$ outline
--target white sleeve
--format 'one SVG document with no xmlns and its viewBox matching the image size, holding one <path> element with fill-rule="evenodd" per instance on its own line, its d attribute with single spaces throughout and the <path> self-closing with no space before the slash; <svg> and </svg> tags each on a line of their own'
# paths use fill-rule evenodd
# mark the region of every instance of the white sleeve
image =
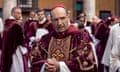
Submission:
<svg viewBox="0 0 120 72">
<path fill-rule="evenodd" d="M 60 66 L 60 71 L 58 72 L 71 72 L 65 63 L 66 62 L 61 62 L 63 61 L 59 62 Z"/>
<path fill-rule="evenodd" d="M 60 63 L 59 61 L 60 69 L 59 67 L 59 72 L 71 72 L 67 66 L 62 60 Z M 40 71 L 41 72 L 46 72 L 45 69 L 45 65 L 44 63 Z"/>
</svg>

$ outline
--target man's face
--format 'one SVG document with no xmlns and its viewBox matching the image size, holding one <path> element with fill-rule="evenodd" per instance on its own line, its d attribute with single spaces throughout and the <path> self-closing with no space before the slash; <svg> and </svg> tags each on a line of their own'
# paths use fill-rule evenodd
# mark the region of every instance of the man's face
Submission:
<svg viewBox="0 0 120 72">
<path fill-rule="evenodd" d="M 97 24 L 99 19 L 99 18 L 95 16 L 95 17 L 92 18 L 92 22 L 93 24 Z"/>
<path fill-rule="evenodd" d="M 55 9 L 51 11 L 52 21 L 52 22 L 54 26 L 56 31 L 59 32 L 64 32 L 68 29 L 69 23 L 68 25 L 69 18 L 68 14 L 67 14 L 65 9 L 63 8 L 57 7 L 59 8 L 55 8 Z"/>
<path fill-rule="evenodd" d="M 38 18 L 40 21 L 44 19 L 45 17 L 44 11 L 40 11 L 42 12 L 38 12 Z"/>
<path fill-rule="evenodd" d="M 30 16 L 31 18 L 35 18 L 35 12 L 30 12 Z"/>
<path fill-rule="evenodd" d="M 21 9 L 16 9 L 13 15 L 14 16 L 16 20 L 20 20 L 22 16 L 22 12 Z"/>
<path fill-rule="evenodd" d="M 80 14 L 80 20 L 79 18 L 80 22 L 85 22 L 85 20 L 86 18 L 84 14 Z"/>
</svg>

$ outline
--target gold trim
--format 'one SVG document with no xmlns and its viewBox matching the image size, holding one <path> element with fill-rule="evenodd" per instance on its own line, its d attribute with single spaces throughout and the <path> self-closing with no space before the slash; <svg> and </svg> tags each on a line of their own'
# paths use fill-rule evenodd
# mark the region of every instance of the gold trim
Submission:
<svg viewBox="0 0 120 72">
<path fill-rule="evenodd" d="M 44 52 L 48 54 L 47 50 L 44 48 L 40 48 L 44 51 L 46 51 Z"/>
<path fill-rule="evenodd" d="M 79 59 L 79 57 L 76 58 L 79 64 L 81 70 L 86 71 L 90 70 L 90 69 L 94 68 L 94 64 L 88 67 L 83 67 Z"/>
<path fill-rule="evenodd" d="M 71 36 L 69 36 L 67 40 L 68 46 L 67 44 L 68 48 L 66 49 L 68 49 L 66 55 L 67 53 L 67 56 L 66 60 L 68 60 L 70 55 L 69 56 L 70 46 L 71 40 Z"/>
<path fill-rule="evenodd" d="M 50 50 L 50 46 L 51 46 L 53 41 L 53 37 L 51 37 L 51 39 L 49 43 L 48 50 L 48 58 L 50 58 L 51 51 Z"/>
<path fill-rule="evenodd" d="M 75 47 L 71 49 L 70 52 L 71 53 L 77 49 L 77 47 Z"/>
</svg>

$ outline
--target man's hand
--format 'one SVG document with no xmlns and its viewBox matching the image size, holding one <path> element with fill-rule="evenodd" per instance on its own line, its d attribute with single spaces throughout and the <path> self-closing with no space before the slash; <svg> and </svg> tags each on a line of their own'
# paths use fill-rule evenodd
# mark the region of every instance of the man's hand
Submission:
<svg viewBox="0 0 120 72">
<path fill-rule="evenodd" d="M 50 59 L 47 59 L 47 62 L 45 63 L 45 67 L 48 72 L 56 72 L 59 68 L 59 62 L 54 58 Z"/>
</svg>

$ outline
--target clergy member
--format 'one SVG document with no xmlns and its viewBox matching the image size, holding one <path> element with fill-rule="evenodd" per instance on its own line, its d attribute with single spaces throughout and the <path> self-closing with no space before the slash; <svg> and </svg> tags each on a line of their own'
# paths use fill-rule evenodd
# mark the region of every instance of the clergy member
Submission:
<svg viewBox="0 0 120 72">
<path fill-rule="evenodd" d="M 2 52 L 1 68 L 1 72 L 28 72 L 28 64 L 27 47 L 26 49 L 23 45 L 24 36 L 23 38 L 23 31 L 21 25 L 22 20 L 21 19 L 22 15 L 21 13 L 21 9 L 18 7 L 14 7 L 11 12 L 12 16 L 8 19 L 6 21 L 4 31 L 3 37 Z"/>
<path fill-rule="evenodd" d="M 41 33 L 37 32 L 40 30 L 38 29 L 44 29 L 48 31 L 49 32 L 53 31 L 53 26 L 52 25 L 47 19 L 45 15 L 45 11 L 43 10 L 38 10 L 37 13 L 38 18 L 37 22 L 32 22 L 29 26 L 29 28 L 27 36 L 30 40 L 33 39 L 34 41 L 34 39 L 39 41 L 40 38 L 36 37 L 36 34 L 40 33 L 39 34 Z M 44 33 L 43 31 L 42 33 Z M 41 36 L 40 35 L 40 37 L 41 37 Z"/>
<path fill-rule="evenodd" d="M 32 33 L 34 32 L 32 31 L 34 28 L 33 24 L 34 25 L 38 23 L 37 15 L 36 12 L 32 11 L 30 11 L 29 16 L 29 18 L 25 21 L 24 26 L 24 30 L 23 28 L 24 32 L 25 40 L 26 44 L 25 44 L 29 50 L 30 53 L 31 49 L 29 44 L 31 35 L 32 36 L 34 36 Z"/>
<path fill-rule="evenodd" d="M 112 30 L 110 34 L 110 37 L 109 37 L 111 41 L 112 45 L 111 43 L 110 47 L 111 45 L 110 49 L 112 49 L 110 55 L 110 72 L 120 72 L 120 32 L 119 34 L 120 30 L 120 24 L 118 24 L 118 26 L 113 29 Z"/>
<path fill-rule="evenodd" d="M 40 51 L 38 56 L 32 60 L 32 72 L 46 72 L 44 71 L 51 72 L 97 72 L 97 66 L 94 53 L 93 54 L 92 46 L 93 48 L 92 43 L 89 34 L 86 34 L 86 32 L 81 30 L 81 32 L 72 25 L 72 27 L 69 23 L 69 16 L 66 9 L 64 5 L 60 4 L 58 4 L 54 6 L 51 11 L 51 17 L 53 25 L 55 29 L 56 30 L 42 37 L 41 42 L 40 40 L 39 51 Z"/>
<path fill-rule="evenodd" d="M 99 40 L 99 42 L 96 47 L 96 51 L 98 59 L 98 64 L 99 62 L 98 67 L 98 68 L 100 72 L 104 72 L 104 66 L 101 62 L 103 57 L 104 52 L 107 42 L 110 30 L 110 26 L 114 20 L 113 18 L 109 19 L 109 17 L 107 18 L 104 20 L 103 20 L 98 24 L 97 24 L 95 33 L 95 37 Z M 112 17 L 112 16 L 111 15 L 111 17 Z"/>
<path fill-rule="evenodd" d="M 108 18 L 113 20 L 111 23 L 110 28 L 110 32 L 109 36 L 105 49 L 104 54 L 102 60 L 102 64 L 104 64 L 104 65 L 105 70 L 104 68 L 105 72 L 110 72 L 109 68 L 110 70 L 110 59 L 111 49 L 115 47 L 116 40 L 114 39 L 114 35 L 113 35 L 116 28 L 118 27 L 119 28 L 118 18 L 114 16 L 115 17 L 112 17 Z M 116 37 L 116 36 L 115 35 L 115 37 Z"/>
</svg>

